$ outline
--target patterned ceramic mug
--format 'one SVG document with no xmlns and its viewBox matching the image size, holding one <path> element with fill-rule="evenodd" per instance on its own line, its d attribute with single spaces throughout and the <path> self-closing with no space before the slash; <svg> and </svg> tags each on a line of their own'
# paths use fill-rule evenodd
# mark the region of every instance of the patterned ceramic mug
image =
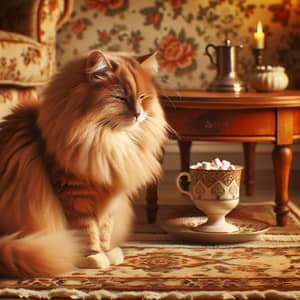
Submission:
<svg viewBox="0 0 300 300">
<path fill-rule="evenodd" d="M 208 218 L 207 222 L 203 225 L 199 226 L 197 230 L 209 232 L 232 232 L 238 230 L 236 226 L 227 222 L 225 216 L 238 205 L 239 201 L 240 188 L 240 184 L 243 167 L 239 166 L 235 166 L 235 169 L 231 170 L 210 170 L 190 168 L 190 173 L 183 172 L 178 175 L 176 182 L 178 190 L 183 194 L 188 195 L 194 203 L 201 211 L 205 213 Z M 183 189 L 181 185 L 183 177 L 187 177 L 188 181 L 190 184 L 190 192 Z"/>
</svg>

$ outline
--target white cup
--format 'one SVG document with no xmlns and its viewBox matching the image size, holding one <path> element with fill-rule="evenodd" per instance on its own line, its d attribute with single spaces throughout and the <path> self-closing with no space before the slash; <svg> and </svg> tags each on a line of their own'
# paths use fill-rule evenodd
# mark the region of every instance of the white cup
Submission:
<svg viewBox="0 0 300 300">
<path fill-rule="evenodd" d="M 183 194 L 188 196 L 193 202 L 208 218 L 207 222 L 196 229 L 200 231 L 211 232 L 233 232 L 239 230 L 236 226 L 227 222 L 225 216 L 239 204 L 240 184 L 243 167 L 239 166 L 235 166 L 234 170 L 210 170 L 190 168 L 190 173 L 184 172 L 181 173 L 177 176 L 176 183 L 178 190 Z M 182 179 L 183 176 L 187 177 L 188 181 L 190 184 L 190 192 L 183 189 L 181 185 Z"/>
</svg>

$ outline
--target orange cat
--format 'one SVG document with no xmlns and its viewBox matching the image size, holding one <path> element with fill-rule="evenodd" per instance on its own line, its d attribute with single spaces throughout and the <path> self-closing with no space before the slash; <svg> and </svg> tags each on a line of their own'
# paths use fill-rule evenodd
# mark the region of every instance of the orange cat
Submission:
<svg viewBox="0 0 300 300">
<path fill-rule="evenodd" d="M 108 53 L 94 51 L 85 55 L 79 56 L 64 67 L 61 72 L 55 75 L 45 91 L 43 103 L 27 103 L 16 108 L 0 125 L 0 236 L 0 272 L 1 276 L 19 277 L 54 276 L 71 270 L 76 266 L 98 268 L 104 268 L 112 264 L 120 264 L 123 260 L 123 254 L 118 246 L 129 233 L 132 215 L 129 199 L 141 188 L 157 179 L 161 171 L 159 159 L 163 142 L 165 141 L 167 124 L 149 73 L 157 67 L 154 55 L 137 59 L 130 55 L 122 53 Z"/>
</svg>

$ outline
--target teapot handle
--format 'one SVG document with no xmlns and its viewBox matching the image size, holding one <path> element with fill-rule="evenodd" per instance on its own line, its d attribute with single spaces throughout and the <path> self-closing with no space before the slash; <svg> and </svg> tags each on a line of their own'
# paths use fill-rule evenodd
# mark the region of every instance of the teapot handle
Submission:
<svg viewBox="0 0 300 300">
<path fill-rule="evenodd" d="M 212 64 L 216 65 L 216 63 L 213 58 L 213 57 L 209 51 L 209 49 L 210 47 L 216 49 L 216 46 L 212 44 L 208 44 L 205 49 L 205 54 L 209 56 L 207 57 L 209 57 Z"/>
</svg>

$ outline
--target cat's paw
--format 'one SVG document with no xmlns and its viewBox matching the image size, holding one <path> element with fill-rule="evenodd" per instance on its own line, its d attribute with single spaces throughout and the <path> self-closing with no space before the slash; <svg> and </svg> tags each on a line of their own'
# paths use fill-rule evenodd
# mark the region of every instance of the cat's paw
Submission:
<svg viewBox="0 0 300 300">
<path fill-rule="evenodd" d="M 124 255 L 122 249 L 120 247 L 116 247 L 111 250 L 107 252 L 106 253 L 107 256 L 109 260 L 112 265 L 117 265 L 121 264 L 124 260 Z"/>
<path fill-rule="evenodd" d="M 83 268 L 92 268 L 107 269 L 110 265 L 110 261 L 108 257 L 107 257 L 105 253 L 99 253 L 91 255 L 81 258 L 81 259 L 78 265 L 78 267 Z"/>
</svg>

